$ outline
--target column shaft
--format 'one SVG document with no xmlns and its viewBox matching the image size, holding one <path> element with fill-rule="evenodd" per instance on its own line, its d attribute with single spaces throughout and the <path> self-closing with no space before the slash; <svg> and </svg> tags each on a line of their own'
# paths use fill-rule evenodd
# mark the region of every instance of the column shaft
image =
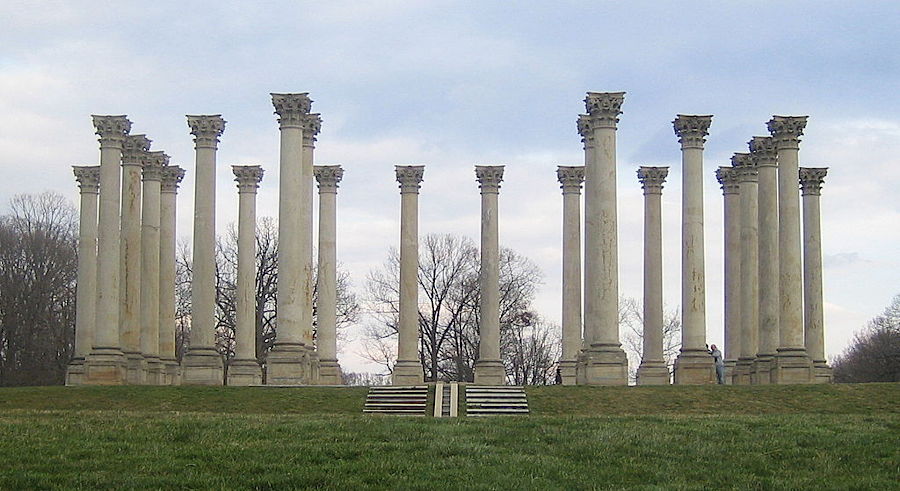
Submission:
<svg viewBox="0 0 900 491">
<path fill-rule="evenodd" d="M 505 383 L 505 371 L 500 358 L 500 316 L 499 271 L 498 206 L 499 185 L 502 180 L 504 166 L 476 166 L 476 173 L 481 189 L 481 255 L 479 277 L 480 296 L 479 301 L 479 354 L 475 366 L 475 383 L 481 385 L 501 385 Z"/>
<path fill-rule="evenodd" d="M 84 366 L 85 358 L 91 350 L 96 314 L 96 292 L 98 205 L 100 170 L 99 166 L 74 167 L 75 175 L 80 187 L 80 204 L 77 267 L 76 314 L 74 357 L 67 370 L 66 385 L 83 385 Z"/>
<path fill-rule="evenodd" d="M 833 375 L 825 356 L 822 257 L 820 211 L 820 196 L 822 182 L 827 172 L 827 168 L 800 168 L 800 180 L 803 198 L 804 268 L 804 313 L 805 345 L 814 367 L 814 380 L 818 383 L 829 383 L 833 381 Z"/>
<path fill-rule="evenodd" d="M 752 370 L 751 382 L 755 384 L 767 384 L 771 382 L 771 367 L 779 341 L 779 319 L 780 315 L 779 296 L 779 264 L 778 201 L 777 162 L 775 144 L 771 137 L 755 137 L 748 143 L 758 169 L 758 287 L 759 291 L 758 324 L 758 350 Z"/>
<path fill-rule="evenodd" d="M 637 372 L 637 385 L 667 385 L 671 379 L 664 357 L 664 321 L 662 287 L 663 269 L 662 246 L 661 194 L 664 181 L 668 174 L 668 167 L 639 167 L 638 177 L 644 188 L 644 239 L 643 306 L 643 350 L 641 362 Z"/>
<path fill-rule="evenodd" d="M 754 362 L 758 348 L 759 322 L 759 276 L 758 179 L 757 164 L 746 154 L 736 154 L 732 161 L 739 174 L 740 210 L 740 318 L 740 351 L 731 383 L 738 385 L 749 385 Z"/>
<path fill-rule="evenodd" d="M 336 314 L 337 310 L 336 201 L 338 185 L 343 175 L 343 169 L 338 165 L 314 167 L 314 174 L 319 186 L 319 228 L 316 321 L 316 344 L 320 367 L 320 383 L 324 385 L 340 385 L 342 381 L 342 371 L 337 359 Z"/>
<path fill-rule="evenodd" d="M 735 366 L 741 353 L 741 338 L 742 334 L 741 321 L 741 220 L 739 186 L 738 182 L 739 174 L 738 170 L 732 167 L 721 167 L 716 172 L 717 178 L 722 187 L 724 202 L 724 280 L 725 284 L 724 307 L 724 327 L 726 383 L 733 383 Z"/>
<path fill-rule="evenodd" d="M 180 385 L 179 365 L 176 358 L 175 314 L 176 248 L 176 220 L 177 214 L 176 203 L 178 185 L 183 179 L 185 170 L 177 166 L 167 166 L 162 172 L 160 203 L 159 274 L 159 354 L 163 367 L 161 385 Z"/>
<path fill-rule="evenodd" d="M 163 152 L 151 152 L 148 160 L 143 169 L 141 236 L 140 310 L 141 332 L 141 350 L 145 359 L 144 383 L 157 386 L 163 382 L 163 368 L 160 362 L 159 349 L 159 265 L 161 186 L 161 174 L 169 159 Z"/>
<path fill-rule="evenodd" d="M 584 167 L 574 167 L 558 166 L 557 175 L 563 191 L 563 256 L 562 289 L 562 352 L 559 368 L 562 385 L 575 385 L 577 378 L 576 364 L 579 352 L 582 347 L 581 274 L 581 242 L 580 197 L 582 184 L 584 180 Z"/>
<path fill-rule="evenodd" d="M 419 333 L 418 306 L 418 194 L 424 171 L 424 166 L 395 166 L 396 179 L 400 183 L 401 195 L 399 297 L 398 340 L 398 356 L 393 371 L 393 386 L 421 384 L 424 379 L 423 367 L 420 358 L 418 348 Z"/>
</svg>

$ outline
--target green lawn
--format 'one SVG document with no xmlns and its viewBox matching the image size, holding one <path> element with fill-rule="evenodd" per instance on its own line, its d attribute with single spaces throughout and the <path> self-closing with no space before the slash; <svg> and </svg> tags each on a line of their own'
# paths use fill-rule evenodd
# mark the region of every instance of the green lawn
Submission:
<svg viewBox="0 0 900 491">
<path fill-rule="evenodd" d="M 900 489 L 900 383 L 815 387 L 687 387 L 625 388 L 553 387 L 528 389 L 534 415 L 527 417 L 445 419 L 365 416 L 360 414 L 365 388 L 154 388 L 148 387 L 0 389 L 0 490 L 87 489 L 281 490 L 286 489 L 536 489 L 700 489 L 835 489 Z"/>
</svg>

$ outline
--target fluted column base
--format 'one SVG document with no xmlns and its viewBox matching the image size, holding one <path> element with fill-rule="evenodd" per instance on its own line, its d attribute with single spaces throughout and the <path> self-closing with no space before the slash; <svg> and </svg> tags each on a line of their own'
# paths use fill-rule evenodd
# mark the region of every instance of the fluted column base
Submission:
<svg viewBox="0 0 900 491">
<path fill-rule="evenodd" d="M 751 376 L 751 384 L 756 385 L 766 385 L 772 383 L 772 368 L 774 364 L 774 354 L 758 354 L 754 361 Z"/>
<path fill-rule="evenodd" d="M 393 368 L 391 385 L 396 386 L 400 386 L 421 385 L 424 380 L 424 376 L 422 364 L 419 360 L 397 360 Z"/>
<path fill-rule="evenodd" d="M 126 371 L 126 383 L 130 385 L 143 385 L 146 377 L 146 365 L 145 360 L 142 354 L 138 352 L 124 352 Z"/>
<path fill-rule="evenodd" d="M 834 382 L 833 369 L 827 365 L 826 360 L 813 360 L 814 383 L 821 384 L 829 384 Z"/>
<path fill-rule="evenodd" d="M 805 348 L 779 348 L 774 359 L 771 376 L 772 383 L 781 385 L 798 384 L 808 384 L 814 382 L 814 374 L 812 361 L 807 354 Z"/>
<path fill-rule="evenodd" d="M 475 362 L 474 371 L 474 383 L 477 385 L 506 385 L 506 373 L 502 361 L 496 360 L 479 359 Z"/>
<path fill-rule="evenodd" d="M 224 365 L 221 357 L 216 349 L 212 347 L 200 347 L 196 348 L 191 348 L 184 354 L 182 365 L 182 376 L 181 385 L 195 385 L 218 386 L 223 385 L 224 379 Z"/>
<path fill-rule="evenodd" d="M 144 374 L 144 384 L 149 385 L 162 385 L 163 379 L 163 370 L 164 368 L 160 359 L 155 356 L 150 357 L 146 357 L 144 364 L 145 369 Z"/>
<path fill-rule="evenodd" d="M 95 348 L 85 359 L 82 381 L 84 385 L 124 385 L 126 382 L 126 370 L 124 354 L 120 350 L 113 348 Z"/>
<path fill-rule="evenodd" d="M 319 363 L 319 385 L 343 385 L 342 374 L 342 370 L 340 365 L 336 359 L 321 359 Z"/>
<path fill-rule="evenodd" d="M 262 386 L 262 371 L 258 361 L 251 359 L 235 359 L 230 364 L 228 368 L 227 381 L 227 386 Z"/>
<path fill-rule="evenodd" d="M 636 376 L 636 385 L 670 385 L 670 374 L 668 368 L 664 360 L 643 360 L 638 368 Z"/>
<path fill-rule="evenodd" d="M 583 351 L 579 361 L 577 377 L 579 384 L 598 386 L 623 386 L 628 384 L 628 361 L 625 353 L 619 344 L 611 345 L 593 345 Z"/>
<path fill-rule="evenodd" d="M 577 360 L 567 360 L 565 361 L 560 361 L 558 366 L 561 378 L 562 385 L 577 385 Z"/>
<path fill-rule="evenodd" d="M 674 369 L 674 384 L 679 385 L 696 385 L 717 384 L 717 381 L 713 359 L 707 351 L 703 350 L 682 350 L 676 359 Z"/>
<path fill-rule="evenodd" d="M 85 361 L 85 357 L 74 357 L 71 361 L 67 368 L 65 386 L 78 386 L 83 385 L 84 367 Z"/>
<path fill-rule="evenodd" d="M 268 353 L 266 362 L 267 370 L 266 385 L 290 386 L 313 385 L 317 383 L 318 367 L 318 361 L 313 350 L 302 344 L 284 343 L 280 344 L 276 343 L 275 347 Z"/>
<path fill-rule="evenodd" d="M 174 386 L 181 385 L 181 367 L 174 358 L 161 358 L 160 362 L 161 364 L 161 378 L 160 385 L 167 385 Z"/>
<path fill-rule="evenodd" d="M 744 357 L 746 358 L 740 358 L 736 361 L 732 375 L 732 385 L 751 385 L 752 381 L 752 377 L 754 358 Z"/>
</svg>

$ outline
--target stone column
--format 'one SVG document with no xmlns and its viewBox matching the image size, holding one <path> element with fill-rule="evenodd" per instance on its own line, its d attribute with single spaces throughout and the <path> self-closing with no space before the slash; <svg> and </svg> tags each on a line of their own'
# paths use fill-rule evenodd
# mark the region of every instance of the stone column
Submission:
<svg viewBox="0 0 900 491">
<path fill-rule="evenodd" d="M 800 168 L 799 175 L 803 198 L 804 266 L 804 299 L 805 345 L 814 367 L 814 383 L 832 383 L 833 375 L 825 357 L 823 299 L 823 288 L 820 210 L 819 202 L 823 180 L 827 173 L 827 168 Z"/>
<path fill-rule="evenodd" d="M 279 94 L 272 93 L 272 101 L 279 119 L 281 140 L 280 148 L 279 197 L 279 241 L 277 295 L 278 324 L 274 348 L 267 356 L 267 385 L 303 385 L 313 382 L 311 357 L 312 345 L 311 324 L 312 314 L 308 304 L 312 288 L 311 242 L 310 234 L 311 224 L 312 163 L 304 160 L 304 142 L 311 102 L 306 93 Z"/>
<path fill-rule="evenodd" d="M 481 192 L 481 255 L 479 279 L 480 295 L 479 301 L 480 315 L 479 338 L 479 354 L 474 366 L 475 385 L 505 385 L 505 370 L 500 357 L 500 311 L 499 266 L 498 209 L 498 195 L 503 176 L 504 166 L 476 166 L 476 174 Z"/>
<path fill-rule="evenodd" d="M 262 385 L 262 372 L 256 356 L 256 197 L 258 186 L 263 176 L 263 169 L 257 165 L 232 166 L 239 192 L 238 249 L 236 299 L 235 355 L 228 366 L 227 384 L 231 386 Z"/>
<path fill-rule="evenodd" d="M 142 168 L 147 161 L 147 153 L 151 141 L 144 135 L 131 135 L 125 138 L 122 160 L 122 193 L 120 223 L 121 236 L 119 252 L 120 261 L 119 310 L 120 333 L 123 351 L 126 358 L 127 384 L 143 384 L 146 377 L 146 364 L 141 351 L 141 226 L 140 222 L 141 208 L 141 178 Z"/>
<path fill-rule="evenodd" d="M 143 168 L 142 211 L 140 247 L 141 254 L 140 291 L 141 350 L 145 361 L 144 383 L 151 385 L 160 385 L 163 381 L 163 367 L 159 355 L 159 331 L 160 229 L 161 180 L 162 170 L 169 164 L 169 156 L 162 151 L 150 152 Z"/>
<path fill-rule="evenodd" d="M 799 173 L 799 141 L 807 122 L 807 116 L 791 117 L 775 116 L 768 122 L 768 128 L 776 144 L 779 169 L 778 180 L 779 226 L 779 274 L 780 296 L 779 342 L 772 374 L 772 382 L 779 384 L 811 383 L 813 379 L 812 362 L 806 351 L 804 339 L 801 234 L 801 215 L 798 179 Z"/>
<path fill-rule="evenodd" d="M 562 352 L 559 368 L 563 385 L 575 385 L 577 380 L 577 358 L 582 347 L 581 274 L 581 238 L 580 199 L 582 186 L 584 179 L 584 166 L 558 166 L 557 175 L 563 193 L 563 260 L 562 283 Z"/>
<path fill-rule="evenodd" d="M 758 174 L 756 162 L 748 153 L 736 153 L 732 159 L 732 165 L 738 173 L 740 210 L 740 330 L 741 328 L 739 351 L 732 383 L 736 385 L 750 385 L 753 365 L 758 349 L 759 325 L 759 275 L 758 204 Z"/>
<path fill-rule="evenodd" d="M 319 217 L 316 320 L 316 347 L 319 363 L 319 383 L 325 385 L 342 385 L 342 371 L 337 359 L 336 318 L 337 295 L 336 218 L 336 198 L 338 185 L 343 175 L 343 170 L 340 165 L 314 166 L 314 175 L 318 183 L 319 193 Z"/>
<path fill-rule="evenodd" d="M 307 232 L 304 243 L 306 251 L 303 261 L 303 268 L 306 288 L 303 299 L 303 311 L 302 333 L 303 343 L 307 348 L 310 367 L 309 372 L 310 383 L 320 383 L 320 358 L 317 345 L 314 341 L 314 310 L 313 301 L 316 273 L 314 268 L 313 253 L 313 228 L 314 164 L 314 148 L 316 140 L 315 136 L 320 132 L 322 121 L 320 115 L 316 113 L 312 113 L 305 116 L 303 121 L 304 129 L 303 133 L 302 172 L 302 181 L 305 187 L 305 195 L 308 221 Z"/>
<path fill-rule="evenodd" d="M 580 355 L 578 382 L 593 385 L 626 385 L 628 380 L 628 361 L 619 341 L 618 314 L 617 206 L 616 201 L 616 127 L 624 98 L 624 92 L 608 93 L 589 92 L 585 100 L 587 115 L 579 116 L 578 129 L 583 138 L 585 150 L 585 224 L 584 321 L 585 351 Z"/>
<path fill-rule="evenodd" d="M 775 144 L 771 137 L 754 137 L 749 143 L 750 153 L 758 169 L 758 326 L 758 349 L 751 373 L 751 384 L 771 384 L 771 370 L 779 339 L 778 327 L 780 314 L 779 299 L 778 198 L 777 170 L 778 166 Z"/>
<path fill-rule="evenodd" d="M 682 185 L 682 347 L 675 364 L 674 384 L 707 384 L 716 382 L 713 361 L 706 348 L 705 273 L 704 255 L 703 204 L 703 148 L 712 116 L 678 115 L 673 124 L 682 149 L 683 176 Z"/>
<path fill-rule="evenodd" d="M 183 358 L 182 385 L 223 385 L 224 367 L 222 358 L 216 348 L 215 329 L 215 240 L 216 154 L 219 138 L 225 129 L 225 122 L 220 115 L 187 115 L 187 121 L 194 136 L 196 157 L 194 211 L 192 303 L 192 318 L 189 347 Z"/>
<path fill-rule="evenodd" d="M 177 362 L 175 340 L 175 284 L 176 268 L 175 264 L 176 244 L 176 201 L 178 187 L 185 174 L 185 170 L 177 166 L 166 166 L 161 173 L 160 221 L 159 301 L 159 356 L 163 366 L 161 385 L 179 385 L 181 380 L 180 366 Z"/>
<path fill-rule="evenodd" d="M 85 359 L 91 349 L 96 314 L 96 292 L 98 205 L 100 166 L 74 166 L 73 170 L 80 189 L 80 208 L 77 265 L 76 313 L 74 357 L 67 368 L 66 385 L 83 385 Z"/>
<path fill-rule="evenodd" d="M 732 167 L 719 167 L 716 172 L 716 176 L 723 192 L 724 204 L 724 288 L 725 292 L 724 299 L 725 377 L 725 382 L 732 385 L 735 372 L 736 362 L 740 355 L 741 339 L 742 334 L 740 308 L 741 274 L 741 254 L 740 241 L 741 225 L 739 183 L 739 170 Z"/>
<path fill-rule="evenodd" d="M 637 174 L 644 190 L 644 266 L 643 289 L 643 350 L 641 362 L 637 372 L 637 385 L 668 385 L 670 381 L 670 374 L 664 358 L 664 329 L 662 283 L 662 273 L 663 267 L 662 248 L 661 193 L 668 171 L 668 167 L 642 167 L 638 169 Z"/>
<path fill-rule="evenodd" d="M 400 257 L 399 311 L 398 330 L 398 356 L 392 373 L 392 385 L 401 386 L 421 384 L 424 378 L 418 347 L 419 334 L 418 311 L 418 196 L 420 185 L 423 179 L 424 166 L 396 166 L 395 171 L 401 192 Z"/>
<path fill-rule="evenodd" d="M 124 140 L 132 125 L 125 116 L 94 116 L 93 122 L 100 139 L 100 185 L 98 231 L 96 320 L 92 348 L 85 362 L 84 383 L 94 385 L 120 385 L 126 382 L 125 358 L 121 349 L 119 329 L 119 243 L 120 165 Z"/>
</svg>

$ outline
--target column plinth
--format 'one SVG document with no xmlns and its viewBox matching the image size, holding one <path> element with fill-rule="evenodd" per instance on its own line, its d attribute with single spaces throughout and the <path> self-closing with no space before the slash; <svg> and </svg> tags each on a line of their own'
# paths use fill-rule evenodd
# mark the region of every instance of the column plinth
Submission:
<svg viewBox="0 0 900 491">
<path fill-rule="evenodd" d="M 663 185 L 668 174 L 668 167 L 640 167 L 636 173 L 642 185 L 644 194 L 644 263 L 643 286 L 643 351 L 641 361 L 637 371 L 637 385 L 668 385 L 670 381 L 670 374 L 664 358 L 664 323 L 662 285 L 662 271 L 663 267 L 662 252 L 661 196 Z"/>
<path fill-rule="evenodd" d="M 319 243 L 318 248 L 316 324 L 316 348 L 319 364 L 319 383 L 323 385 L 342 385 L 342 370 L 337 358 L 337 272 L 336 235 L 337 189 L 343 175 L 343 170 L 340 165 L 314 166 L 314 174 L 319 190 Z"/>
<path fill-rule="evenodd" d="M 584 176 L 584 166 L 558 166 L 557 176 L 561 186 L 563 197 L 563 260 L 562 283 L 562 355 L 558 364 L 562 385 L 575 385 L 577 381 L 577 362 L 579 353 L 582 347 L 581 272 L 581 226 L 580 199 Z"/>
<path fill-rule="evenodd" d="M 807 122 L 807 116 L 791 117 L 775 116 L 767 123 L 776 145 L 779 169 L 778 176 L 779 256 L 780 317 L 779 322 L 779 341 L 772 373 L 772 382 L 779 384 L 804 384 L 813 382 L 812 362 L 805 348 L 803 317 L 803 285 L 801 235 L 801 217 L 799 189 L 799 141 Z"/>
<path fill-rule="evenodd" d="M 163 368 L 159 354 L 159 322 L 160 274 L 159 270 L 160 260 L 160 226 L 161 184 L 162 172 L 169 162 L 169 157 L 161 151 L 149 153 L 142 169 L 141 244 L 140 303 L 141 339 L 141 351 L 144 357 L 143 382 L 150 385 L 159 385 L 164 381 Z"/>
<path fill-rule="evenodd" d="M 739 350 L 732 380 L 734 385 L 749 385 L 752 381 L 753 366 L 758 349 L 759 327 L 759 275 L 758 204 L 758 171 L 756 160 L 746 153 L 738 153 L 732 159 L 732 166 L 738 174 L 740 217 L 740 268 L 739 291 L 740 331 Z"/>
<path fill-rule="evenodd" d="M 475 170 L 481 193 L 481 252 L 479 277 L 480 295 L 479 301 L 480 313 L 478 356 L 474 368 L 475 383 L 479 385 L 504 385 L 506 380 L 505 371 L 500 355 L 500 302 L 499 279 L 499 259 L 498 200 L 500 185 L 503 179 L 504 166 L 476 166 Z"/>
<path fill-rule="evenodd" d="M 739 183 L 739 170 L 732 167 L 719 167 L 716 171 L 716 176 L 723 192 L 724 204 L 724 273 L 725 293 L 724 297 L 725 381 L 728 385 L 734 383 L 735 369 L 740 354 L 741 338 L 742 333 L 740 309 L 741 267 L 741 254 L 740 241 L 741 225 Z"/>
<path fill-rule="evenodd" d="M 424 379 L 424 371 L 418 349 L 419 336 L 418 307 L 418 197 L 420 185 L 423 179 L 424 166 L 395 166 L 395 171 L 401 194 L 399 297 L 398 341 L 398 356 L 392 372 L 392 384 L 396 386 L 414 385 L 421 384 Z"/>
<path fill-rule="evenodd" d="M 780 309 L 779 304 L 779 284 L 778 177 L 778 163 L 775 141 L 770 137 L 754 137 L 748 144 L 752 158 L 758 169 L 758 324 L 758 348 L 751 372 L 751 384 L 771 384 L 771 371 L 775 353 L 778 346 Z"/>
<path fill-rule="evenodd" d="M 682 347 L 675 363 L 674 384 L 705 384 L 716 383 L 713 361 L 706 347 L 705 279 L 703 214 L 703 148 L 712 116 L 678 115 L 673 122 L 674 129 L 681 145 L 683 169 L 682 218 Z"/>
<path fill-rule="evenodd" d="M 584 350 L 579 356 L 578 383 L 592 385 L 626 385 L 628 381 L 628 361 L 619 341 L 618 316 L 618 274 L 616 176 L 616 132 L 625 92 L 603 93 L 589 92 L 585 100 L 587 114 L 579 116 L 578 130 L 583 139 L 585 155 L 584 289 Z"/>
<path fill-rule="evenodd" d="M 239 193 L 238 230 L 238 253 L 236 295 L 235 356 L 229 363 L 227 375 L 227 386 L 253 386 L 262 384 L 262 369 L 256 357 L 256 269 L 256 200 L 257 190 L 264 172 L 260 165 L 232 166 Z"/>
<path fill-rule="evenodd" d="M 181 381 L 181 368 L 176 357 L 175 312 L 176 314 L 175 299 L 176 264 L 175 262 L 176 244 L 177 191 L 186 171 L 179 166 L 167 166 L 161 170 L 160 201 L 159 264 L 159 329 L 158 350 L 162 368 L 160 384 L 165 385 L 179 385 Z"/>
<path fill-rule="evenodd" d="M 94 337 L 91 350 L 85 360 L 83 380 L 86 385 L 120 385 L 126 382 L 125 358 L 121 348 L 119 328 L 119 251 L 120 231 L 119 227 L 120 197 L 120 166 L 124 142 L 132 123 L 124 116 L 93 116 L 93 121 L 100 143 L 100 183 L 97 258 L 96 308 L 95 314 Z"/>
<path fill-rule="evenodd" d="M 814 373 L 814 383 L 833 383 L 833 373 L 827 362 L 825 355 L 824 311 L 820 211 L 820 202 L 821 187 L 828 168 L 800 168 L 799 174 L 802 193 L 803 208 L 804 304 L 804 336 L 807 352 L 812 360 Z"/>
<path fill-rule="evenodd" d="M 74 355 L 67 369 L 66 386 L 83 385 L 85 359 L 91 349 L 96 313 L 96 289 L 98 213 L 98 201 L 100 174 L 100 166 L 75 166 L 73 170 L 80 189 L 79 235 L 78 242 L 75 340 Z"/>
<path fill-rule="evenodd" d="M 192 309 L 192 319 L 189 347 L 182 360 L 183 371 L 181 383 L 185 385 L 222 385 L 224 381 L 224 363 L 216 347 L 215 330 L 215 298 L 216 294 L 215 259 L 215 239 L 216 155 L 219 138 L 225 129 L 225 122 L 220 115 L 187 115 L 187 121 L 195 140 L 195 182 L 193 252 Z"/>
</svg>

